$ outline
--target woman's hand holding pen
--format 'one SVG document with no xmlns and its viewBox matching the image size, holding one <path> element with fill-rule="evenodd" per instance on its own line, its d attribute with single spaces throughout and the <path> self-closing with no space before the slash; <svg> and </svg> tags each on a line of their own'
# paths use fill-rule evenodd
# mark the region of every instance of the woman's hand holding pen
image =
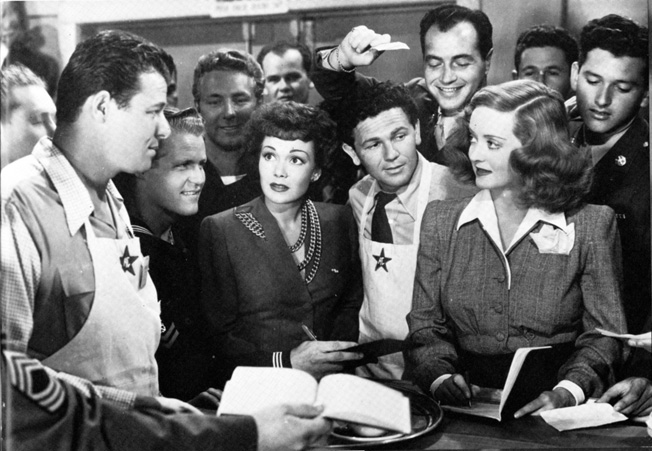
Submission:
<svg viewBox="0 0 652 451">
<path fill-rule="evenodd" d="M 434 397 L 440 402 L 448 405 L 471 406 L 471 402 L 473 397 L 473 390 L 478 388 L 470 384 L 467 377 L 461 374 L 453 374 L 441 383 L 434 393 Z"/>
<path fill-rule="evenodd" d="M 307 341 L 302 343 L 291 351 L 290 360 L 293 368 L 304 370 L 309 373 L 318 380 L 322 377 L 328 374 L 342 371 L 344 363 L 351 360 L 358 360 L 363 358 L 363 354 L 352 352 L 343 352 L 342 350 L 356 345 L 358 343 L 353 342 L 337 341 Z"/>
</svg>

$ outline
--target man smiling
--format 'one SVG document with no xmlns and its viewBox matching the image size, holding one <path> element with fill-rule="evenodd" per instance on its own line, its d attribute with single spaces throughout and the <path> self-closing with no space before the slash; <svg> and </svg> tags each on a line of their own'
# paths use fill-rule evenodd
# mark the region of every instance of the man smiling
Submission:
<svg viewBox="0 0 652 451">
<path fill-rule="evenodd" d="M 170 137 L 161 141 L 159 151 L 154 159 L 151 169 L 137 175 L 122 174 L 114 180 L 124 197 L 136 237 L 140 238 L 141 250 L 150 262 L 149 271 L 156 287 L 161 307 L 161 322 L 165 328 L 156 355 L 159 371 L 160 391 L 166 396 L 188 401 L 210 386 L 209 375 L 211 356 L 204 333 L 206 329 L 199 311 L 199 293 L 200 285 L 199 268 L 196 257 L 191 253 L 178 233 L 177 225 L 179 218 L 195 214 L 198 208 L 198 202 L 205 179 L 204 170 L 206 155 L 203 137 L 204 129 L 202 120 L 194 108 L 181 111 L 166 108 L 165 115 L 172 131 Z"/>
<path fill-rule="evenodd" d="M 251 54 L 231 49 L 221 49 L 202 56 L 195 67 L 192 91 L 196 107 L 204 121 L 205 129 L 204 138 L 208 162 L 205 167 L 206 182 L 199 200 L 198 213 L 181 221 L 181 232 L 190 248 L 196 250 L 200 222 L 207 216 L 238 206 L 251 200 L 261 194 L 255 165 L 248 161 L 243 145 L 245 138 L 243 130 L 254 110 L 262 104 L 264 81 L 262 70 Z"/>
<path fill-rule="evenodd" d="M 420 22 L 420 36 L 424 67 L 424 77 L 411 80 L 406 85 L 417 105 L 421 139 L 419 150 L 428 160 L 443 164 L 449 163 L 446 156 L 440 151 L 455 128 L 455 122 L 474 93 L 485 84 L 490 65 L 492 52 L 492 27 L 488 18 L 483 12 L 456 5 L 443 5 L 427 12 Z M 355 68 L 372 64 L 381 54 L 372 47 L 390 42 L 391 36 L 378 34 L 364 26 L 354 27 L 337 47 L 319 51 L 312 79 L 319 93 L 326 99 L 343 99 L 351 96 L 357 86 L 378 83 L 374 79 L 353 73 Z"/>
</svg>

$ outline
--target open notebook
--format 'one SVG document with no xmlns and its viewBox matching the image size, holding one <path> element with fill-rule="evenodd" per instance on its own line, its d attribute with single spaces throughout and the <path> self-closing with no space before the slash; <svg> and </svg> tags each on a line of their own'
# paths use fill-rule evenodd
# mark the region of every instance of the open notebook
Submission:
<svg viewBox="0 0 652 451">
<path fill-rule="evenodd" d="M 319 383 L 309 374 L 303 371 L 289 368 L 254 367 L 237 367 L 230 380 L 226 383 L 217 415 L 232 414 L 248 415 L 267 407 L 285 403 L 320 404 L 326 407 L 322 415 L 332 419 L 401 432 L 406 434 L 411 432 L 411 416 L 409 399 L 400 392 L 364 378 L 347 374 L 333 374 L 323 377 Z"/>
</svg>

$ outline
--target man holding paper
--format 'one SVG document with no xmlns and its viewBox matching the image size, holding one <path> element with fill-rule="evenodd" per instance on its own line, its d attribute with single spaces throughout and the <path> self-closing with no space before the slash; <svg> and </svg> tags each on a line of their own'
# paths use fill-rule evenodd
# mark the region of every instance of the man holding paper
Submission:
<svg viewBox="0 0 652 451">
<path fill-rule="evenodd" d="M 440 151 L 455 128 L 455 124 L 472 95 L 486 83 L 486 76 L 490 68 L 492 52 L 492 24 L 482 11 L 469 9 L 463 6 L 446 4 L 427 12 L 420 24 L 420 36 L 424 65 L 424 78 L 416 78 L 404 84 L 417 105 L 421 142 L 418 150 L 430 161 L 448 165 L 448 155 Z M 356 68 L 370 65 L 386 50 L 393 49 L 385 47 L 391 40 L 389 34 L 379 34 L 362 25 L 351 30 L 338 46 L 319 51 L 311 77 L 319 93 L 326 99 L 346 99 L 358 86 L 378 84 L 378 80 L 355 73 Z"/>
</svg>

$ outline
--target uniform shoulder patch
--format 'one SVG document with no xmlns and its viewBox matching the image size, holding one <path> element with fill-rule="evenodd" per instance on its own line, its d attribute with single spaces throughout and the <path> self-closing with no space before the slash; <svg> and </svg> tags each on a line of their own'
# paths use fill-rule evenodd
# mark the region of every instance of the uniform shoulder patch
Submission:
<svg viewBox="0 0 652 451">
<path fill-rule="evenodd" d="M 66 398 L 66 394 L 63 386 L 61 382 L 46 371 L 40 361 L 29 357 L 24 354 L 7 350 L 3 350 L 3 356 L 6 363 L 6 367 L 10 382 L 14 387 L 45 410 L 54 413 L 65 405 Z"/>
</svg>

